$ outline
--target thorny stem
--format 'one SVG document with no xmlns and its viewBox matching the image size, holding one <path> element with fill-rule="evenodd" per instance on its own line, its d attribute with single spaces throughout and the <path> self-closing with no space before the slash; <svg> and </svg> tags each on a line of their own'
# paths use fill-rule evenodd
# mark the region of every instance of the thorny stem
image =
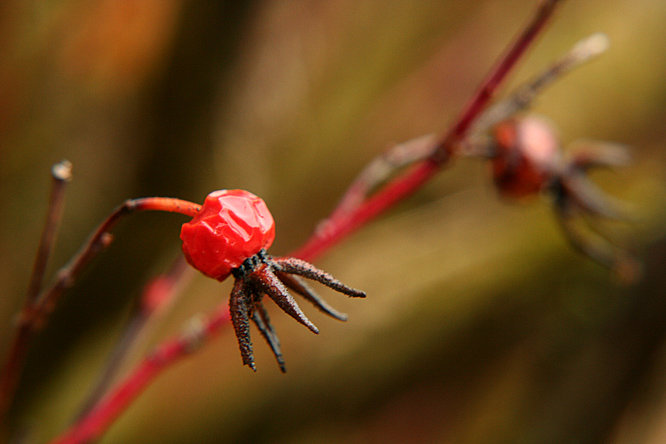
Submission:
<svg viewBox="0 0 666 444">
<path fill-rule="evenodd" d="M 466 135 L 471 125 L 488 104 L 502 82 L 545 26 L 560 1 L 548 0 L 541 3 L 531 21 L 488 76 L 454 124 L 435 145 L 435 154 L 420 162 L 390 182 L 369 199 L 364 194 L 356 206 L 352 206 L 325 221 L 324 228 L 315 231 L 308 242 L 293 255 L 309 262 L 366 223 L 416 191 L 452 159 L 456 146 Z M 193 344 L 200 345 L 216 333 L 229 319 L 227 307 L 225 303 L 217 312 L 202 325 L 195 339 L 182 337 L 166 341 L 131 372 L 88 414 L 51 444 L 83 444 L 97 439 L 127 407 L 138 394 L 149 385 L 162 370 L 192 352 Z M 361 186 L 357 193 L 368 193 L 367 189 Z"/>
<path fill-rule="evenodd" d="M 178 199 L 162 198 L 144 198 L 133 200 L 129 200 L 115 209 L 111 215 L 101 224 L 75 256 L 56 275 L 52 283 L 35 296 L 30 296 L 17 322 L 15 339 L 11 346 L 6 363 L 0 374 L 0 418 L 4 417 L 7 410 L 13 399 L 28 348 L 35 334 L 42 329 L 60 297 L 67 288 L 71 287 L 84 268 L 89 264 L 91 260 L 112 242 L 111 230 L 123 217 L 131 213 L 141 211 L 163 211 L 180 213 L 192 217 L 198 213 L 200 205 Z"/>
</svg>

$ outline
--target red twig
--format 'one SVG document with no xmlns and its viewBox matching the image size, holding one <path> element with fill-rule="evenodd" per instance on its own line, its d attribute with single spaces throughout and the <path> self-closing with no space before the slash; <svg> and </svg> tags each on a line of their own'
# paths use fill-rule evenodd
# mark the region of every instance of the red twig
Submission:
<svg viewBox="0 0 666 444">
<path fill-rule="evenodd" d="M 435 146 L 436 137 L 433 133 L 406 142 L 392 146 L 386 151 L 369 162 L 348 188 L 327 220 L 318 226 L 315 230 L 326 230 L 326 225 L 331 221 L 344 219 L 354 212 L 368 197 L 373 189 L 377 189 L 381 184 L 386 182 L 399 171 L 410 165 L 423 160 L 431 155 Z"/>
<path fill-rule="evenodd" d="M 502 83 L 520 59 L 534 42 L 548 22 L 561 0 L 543 0 L 529 23 L 504 55 L 483 82 L 478 91 L 466 107 L 456 122 L 440 143 L 435 156 L 445 161 L 450 157 L 452 148 L 465 136 L 470 126 L 492 99 Z"/>
<path fill-rule="evenodd" d="M 529 23 L 482 83 L 478 91 L 469 102 L 453 125 L 434 145 L 433 154 L 390 182 L 387 186 L 363 202 L 353 211 L 333 212 L 334 216 L 322 222 L 317 230 L 304 246 L 295 252 L 294 256 L 310 261 L 316 258 L 331 246 L 337 243 L 375 217 L 415 192 L 435 174 L 452 160 L 456 147 L 465 137 L 471 125 L 491 101 L 502 83 L 545 26 L 557 6 L 562 1 L 556 0 L 543 1 Z"/>
<path fill-rule="evenodd" d="M 502 82 L 545 26 L 560 1 L 550 0 L 541 3 L 535 14 L 524 30 L 488 76 L 454 124 L 434 146 L 433 154 L 391 181 L 374 195 L 361 201 L 355 209 L 334 212 L 337 216 L 328 219 L 294 255 L 309 261 L 315 258 L 353 232 L 397 203 L 415 192 L 452 159 L 456 147 L 465 137 L 471 125 L 488 104 Z M 136 396 L 165 368 L 192 352 L 193 343 L 199 345 L 213 336 L 228 319 L 228 311 L 225 303 L 201 328 L 195 341 L 179 338 L 168 341 L 160 346 L 120 383 L 86 416 L 51 444 L 82 444 L 91 442 L 98 438 L 127 407 Z M 368 192 L 364 187 L 359 187 L 359 193 Z"/>
<path fill-rule="evenodd" d="M 4 416 L 13 399 L 28 348 L 35 334 L 42 329 L 60 297 L 67 288 L 71 287 L 76 279 L 93 258 L 111 243 L 112 239 L 110 231 L 124 216 L 137 211 L 159 211 L 176 212 L 193 217 L 200 210 L 200 205 L 178 199 L 160 198 L 143 198 L 134 200 L 129 200 L 115 209 L 113 213 L 101 224 L 75 256 L 57 274 L 51 285 L 36 295 L 29 294 L 25 307 L 19 317 L 17 324 L 17 331 L 5 364 L 0 375 L 0 419 Z M 36 286 L 31 284 L 31 291 Z"/>
<path fill-rule="evenodd" d="M 27 324 L 30 329 L 38 329 L 43 325 L 46 316 L 50 314 L 58 299 L 66 289 L 70 287 L 81 272 L 90 262 L 98 254 L 111 243 L 112 239 L 110 232 L 124 216 L 141 211 L 162 211 L 178 213 L 193 217 L 199 212 L 200 205 L 191 202 L 178 199 L 155 197 L 131 200 L 127 201 L 116 209 L 97 229 L 82 248 L 65 267 L 60 270 L 51 286 L 45 289 L 28 312 L 24 314 L 21 320 L 22 324 Z"/>
</svg>

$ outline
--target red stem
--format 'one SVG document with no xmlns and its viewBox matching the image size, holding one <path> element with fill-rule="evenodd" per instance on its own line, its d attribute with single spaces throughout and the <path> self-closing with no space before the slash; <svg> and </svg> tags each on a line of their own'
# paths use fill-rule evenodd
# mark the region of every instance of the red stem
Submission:
<svg viewBox="0 0 666 444">
<path fill-rule="evenodd" d="M 14 397 L 27 352 L 36 333 L 42 329 L 60 297 L 66 289 L 73 285 L 75 280 L 94 257 L 111 243 L 112 239 L 110 231 L 122 217 L 137 211 L 163 211 L 180 213 L 192 217 L 198 213 L 200 205 L 178 199 L 152 197 L 127 201 L 116 209 L 97 229 L 74 257 L 56 275 L 51 285 L 42 291 L 39 295 L 30 297 L 18 320 L 15 337 L 9 351 L 7 360 L 0 374 L 0 418 L 4 417 Z"/>
<path fill-rule="evenodd" d="M 414 166 L 414 167 L 390 182 L 380 191 L 360 205 L 355 211 L 335 219 L 330 219 L 321 224 L 320 227 L 302 247 L 296 251 L 292 255 L 307 261 L 313 261 L 331 247 L 358 229 L 366 223 L 421 188 L 441 167 L 440 163 L 429 158 Z"/>
<path fill-rule="evenodd" d="M 502 57 L 483 82 L 477 92 L 459 117 L 456 123 L 442 140 L 438 149 L 441 155 L 446 159 L 452 146 L 464 137 L 470 126 L 492 99 L 502 83 L 517 63 L 524 55 L 529 47 L 535 42 L 537 36 L 541 33 L 551 17 L 555 9 L 562 0 L 543 0 L 531 20 L 508 50 Z"/>
<path fill-rule="evenodd" d="M 518 38 L 487 77 L 455 123 L 440 140 L 434 154 L 396 178 L 354 210 L 335 219 L 330 219 L 323 224 L 324 228 L 316 231 L 305 245 L 295 252 L 294 256 L 311 261 L 347 236 L 400 201 L 417 191 L 452 158 L 456 144 L 464 138 L 470 126 L 488 104 L 503 81 L 544 27 L 560 0 L 548 0 L 541 3 L 532 19 Z M 163 369 L 191 352 L 191 344 L 181 338 L 164 343 L 132 372 L 88 415 L 51 444 L 80 444 L 89 443 L 101 435 L 132 401 Z M 228 310 L 225 305 L 205 326 L 199 342 L 204 342 L 226 322 Z"/>
<path fill-rule="evenodd" d="M 464 139 L 471 125 L 490 102 L 502 83 L 545 26 L 560 0 L 548 0 L 541 3 L 535 14 L 519 36 L 481 84 L 477 92 L 468 103 L 454 124 L 439 140 L 431 157 L 421 162 L 395 179 L 351 212 L 343 212 L 341 217 L 333 217 L 323 222 L 320 227 L 302 247 L 292 255 L 311 262 L 329 248 L 358 229 L 367 222 L 418 190 L 436 173 L 451 161 L 457 144 Z"/>
</svg>

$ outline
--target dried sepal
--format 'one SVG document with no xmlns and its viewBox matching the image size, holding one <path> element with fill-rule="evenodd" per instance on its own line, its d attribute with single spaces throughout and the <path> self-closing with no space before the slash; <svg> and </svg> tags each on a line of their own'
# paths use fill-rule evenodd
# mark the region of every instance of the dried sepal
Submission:
<svg viewBox="0 0 666 444">
<path fill-rule="evenodd" d="M 245 260 L 242 265 L 232 271 L 235 281 L 230 300 L 231 318 L 238 341 L 243 363 L 255 369 L 249 324 L 250 319 L 255 324 L 273 352 L 282 372 L 286 371 L 278 337 L 271 323 L 263 301 L 265 295 L 273 300 L 279 308 L 315 333 L 319 333 L 315 325 L 307 318 L 291 295 L 289 289 L 304 297 L 323 312 L 339 320 L 346 320 L 348 316 L 337 311 L 330 306 L 298 276 L 305 277 L 319 282 L 335 290 L 353 297 L 365 297 L 365 293 L 347 286 L 327 273 L 302 260 L 293 258 L 273 258 L 262 250 L 253 256 Z"/>
</svg>

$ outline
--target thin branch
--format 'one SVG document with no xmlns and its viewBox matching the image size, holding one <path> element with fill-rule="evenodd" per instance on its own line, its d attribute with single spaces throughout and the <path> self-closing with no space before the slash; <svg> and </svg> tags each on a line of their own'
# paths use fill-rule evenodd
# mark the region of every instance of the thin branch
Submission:
<svg viewBox="0 0 666 444">
<path fill-rule="evenodd" d="M 157 211 L 174 212 L 194 217 L 202 206 L 191 202 L 172 198 L 151 197 L 127 201 L 115 209 L 111 215 L 102 223 L 71 261 L 60 270 L 51 286 L 44 291 L 37 300 L 36 307 L 23 318 L 21 322 L 39 325 L 43 323 L 43 317 L 49 315 L 63 291 L 72 286 L 76 279 L 87 265 L 104 249 L 110 245 L 112 238 L 110 232 L 124 216 L 141 211 Z"/>
<path fill-rule="evenodd" d="M 129 200 L 115 209 L 111 215 L 101 224 L 75 256 L 62 268 L 57 272 L 53 282 L 38 295 L 31 298 L 20 315 L 17 324 L 15 337 L 10 349 L 7 360 L 0 376 L 0 418 L 4 417 L 13 399 L 28 348 L 35 334 L 42 329 L 60 297 L 67 288 L 71 287 L 83 270 L 96 256 L 112 242 L 112 236 L 110 232 L 124 216 L 139 211 L 163 211 L 180 213 L 192 217 L 198 213 L 200 205 L 177 199 L 152 197 L 133 200 Z"/>
<path fill-rule="evenodd" d="M 436 134 L 428 134 L 390 147 L 383 153 L 377 156 L 366 165 L 349 187 L 338 203 L 327 221 L 341 219 L 349 215 L 361 205 L 368 197 L 373 189 L 377 188 L 388 180 L 400 170 L 426 158 L 431 155 L 436 144 Z M 316 229 L 326 230 L 325 224 Z"/>
<path fill-rule="evenodd" d="M 54 165 L 51 170 L 52 178 L 52 183 L 46 219 L 37 254 L 36 255 L 26 299 L 26 304 L 32 304 L 37 298 L 42 288 L 42 284 L 50 256 L 51 250 L 55 242 L 57 232 L 62 216 L 64 205 L 64 199 L 66 186 L 72 177 L 71 171 L 73 166 L 66 159 L 59 163 Z"/>
<path fill-rule="evenodd" d="M 482 83 L 479 89 L 468 104 L 453 126 L 442 139 L 433 158 L 442 163 L 448 161 L 456 144 L 464 138 L 472 124 L 493 98 L 504 80 L 535 41 L 551 18 L 557 6 L 562 3 L 562 0 L 543 0 L 531 20 L 505 54 Z"/>
</svg>

